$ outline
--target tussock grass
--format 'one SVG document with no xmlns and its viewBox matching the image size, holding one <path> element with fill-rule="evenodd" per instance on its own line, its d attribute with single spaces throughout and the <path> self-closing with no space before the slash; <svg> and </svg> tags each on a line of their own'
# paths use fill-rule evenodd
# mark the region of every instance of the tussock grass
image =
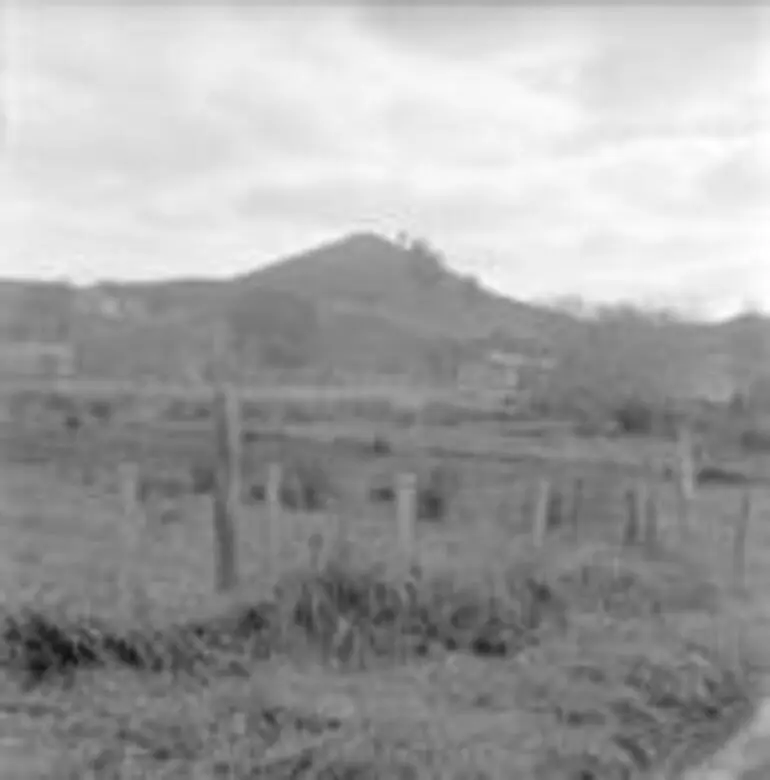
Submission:
<svg viewBox="0 0 770 780">
<path fill-rule="evenodd" d="M 158 708 L 131 710 L 131 725 L 101 740 L 101 753 L 83 759 L 72 771 L 102 766 L 98 776 L 320 778 L 504 778 L 630 780 L 667 764 L 685 762 L 682 745 L 712 744 L 752 708 L 752 671 L 748 657 L 729 655 L 694 628 L 729 608 L 728 599 L 697 564 L 675 552 L 620 551 L 609 544 L 568 544 L 557 539 L 538 551 L 522 547 L 502 565 L 420 567 L 370 561 L 364 550 L 338 549 L 321 564 L 285 573 L 267 601 L 250 603 L 248 599 L 207 617 L 161 625 L 116 626 L 106 619 L 26 610 L 6 616 L 0 643 L 6 662 L 49 688 L 64 674 L 76 688 L 95 669 L 114 675 L 132 671 L 167 681 L 166 696 L 179 698 L 181 690 L 194 690 L 187 714 L 176 714 L 161 728 Z M 342 686 L 357 687 L 348 716 L 323 719 L 305 693 L 306 715 L 281 700 L 292 686 L 269 688 L 289 668 L 296 669 L 294 683 L 332 691 Z M 378 686 L 381 677 L 401 674 L 412 680 L 388 711 L 384 702 L 394 685 Z M 316 729 L 301 725 L 303 717 L 316 720 Z M 193 716 L 193 699 L 203 711 Z"/>
</svg>

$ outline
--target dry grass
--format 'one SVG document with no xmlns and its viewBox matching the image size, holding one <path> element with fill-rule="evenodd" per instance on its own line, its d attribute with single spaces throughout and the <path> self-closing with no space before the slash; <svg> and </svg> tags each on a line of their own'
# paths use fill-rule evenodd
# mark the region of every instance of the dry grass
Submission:
<svg viewBox="0 0 770 780">
<path fill-rule="evenodd" d="M 287 514 L 278 561 L 269 561 L 261 544 L 261 509 L 251 506 L 242 519 L 242 588 L 228 599 L 212 597 L 211 538 L 205 498 L 185 499 L 176 523 L 138 530 L 120 516 L 114 501 L 102 495 L 91 496 L 42 472 L 6 470 L 2 483 L 3 521 L 0 530 L 4 616 L 16 618 L 16 635 L 6 626 L 6 672 L 1 676 L 2 706 L 28 752 L 51 760 L 35 777 L 350 778 L 636 778 L 664 762 L 687 763 L 698 744 L 712 746 L 750 711 L 757 654 L 764 646 L 765 605 L 728 596 L 705 555 L 619 550 L 596 534 L 580 542 L 564 536 L 535 551 L 495 505 L 477 505 L 475 519 L 420 526 L 419 566 L 410 568 L 395 544 L 395 528 L 375 514 L 355 521 L 349 547 L 327 544 L 316 561 L 312 544 L 328 536 L 335 519 L 323 514 Z M 47 627 L 62 631 L 49 644 L 49 656 L 65 661 L 36 678 L 33 661 L 46 653 L 32 642 Z M 703 514 L 713 518 L 731 513 L 736 497 L 722 490 L 704 498 Z M 749 562 L 754 583 L 768 583 L 769 563 L 757 554 Z M 739 648 L 723 639 L 738 636 L 745 614 L 756 628 Z M 730 543 L 715 522 L 704 550 Z M 74 675 L 66 653 L 85 661 Z M 760 527 L 753 548 L 770 547 Z"/>
</svg>

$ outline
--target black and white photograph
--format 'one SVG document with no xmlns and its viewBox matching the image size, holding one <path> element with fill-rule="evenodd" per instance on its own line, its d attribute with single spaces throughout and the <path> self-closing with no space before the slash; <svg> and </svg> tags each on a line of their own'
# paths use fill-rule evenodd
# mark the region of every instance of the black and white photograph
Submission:
<svg viewBox="0 0 770 780">
<path fill-rule="evenodd" d="M 0 780 L 768 780 L 770 772 L 770 7 L 759 0 L 610 2 L 468 0 L 3 0 L 0 4 Z"/>
</svg>

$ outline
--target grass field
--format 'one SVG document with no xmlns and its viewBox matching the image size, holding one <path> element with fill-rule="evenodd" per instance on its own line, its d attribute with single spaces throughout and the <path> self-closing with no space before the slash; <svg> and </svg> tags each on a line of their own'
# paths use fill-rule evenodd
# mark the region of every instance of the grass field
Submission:
<svg viewBox="0 0 770 780">
<path fill-rule="evenodd" d="M 664 545 L 657 550 L 617 549 L 618 475 L 598 470 L 579 536 L 555 532 L 542 549 L 533 549 L 511 469 L 474 475 L 460 508 L 441 522 L 418 525 L 417 568 L 410 568 L 397 544 L 391 506 L 375 508 L 356 500 L 338 502 L 335 511 L 350 514 L 348 544 L 336 549 L 328 541 L 318 561 L 311 550 L 319 539 L 329 539 L 337 520 L 331 514 L 286 512 L 279 555 L 268 561 L 263 543 L 264 509 L 258 504 L 243 509 L 240 545 L 242 584 L 234 595 L 215 596 L 210 513 L 207 497 L 179 496 L 175 521 L 136 530 L 104 483 L 83 487 L 51 467 L 7 465 L 1 477 L 0 574 L 5 601 L 2 611 L 18 628 L 0 640 L 8 657 L 0 681 L 0 757 L 6 777 L 306 778 L 528 778 L 548 780 L 641 778 L 665 764 L 686 765 L 715 747 L 751 711 L 768 641 L 769 608 L 759 600 L 729 593 L 730 520 L 740 503 L 737 489 L 704 489 L 697 502 L 698 530 L 684 555 L 672 523 L 664 523 Z M 33 685 L 27 675 L 43 625 L 63 627 L 99 647 L 75 677 L 60 668 Z M 761 521 L 770 503 L 761 493 L 749 546 L 749 583 L 754 594 L 770 583 L 770 529 Z M 104 643 L 106 633 L 142 648 L 128 661 Z M 660 514 L 671 519 L 674 502 L 664 493 Z M 32 608 L 46 619 L 35 624 Z"/>
</svg>

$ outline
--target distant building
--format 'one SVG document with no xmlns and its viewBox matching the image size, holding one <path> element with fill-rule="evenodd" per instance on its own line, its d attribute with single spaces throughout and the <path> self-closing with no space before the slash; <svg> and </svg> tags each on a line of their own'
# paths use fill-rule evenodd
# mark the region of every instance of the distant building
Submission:
<svg viewBox="0 0 770 780">
<path fill-rule="evenodd" d="M 483 360 L 468 364 L 460 370 L 459 385 L 467 387 L 481 387 L 506 393 L 517 393 L 525 390 L 534 379 L 542 376 L 554 367 L 555 361 L 544 358 L 536 358 L 524 354 L 499 351 L 490 351 Z"/>
<path fill-rule="evenodd" d="M 48 378 L 72 376 L 75 371 L 75 353 L 72 344 L 25 341 L 15 341 L 13 342 L 0 342 L 0 379 L 41 378 Z"/>
</svg>

